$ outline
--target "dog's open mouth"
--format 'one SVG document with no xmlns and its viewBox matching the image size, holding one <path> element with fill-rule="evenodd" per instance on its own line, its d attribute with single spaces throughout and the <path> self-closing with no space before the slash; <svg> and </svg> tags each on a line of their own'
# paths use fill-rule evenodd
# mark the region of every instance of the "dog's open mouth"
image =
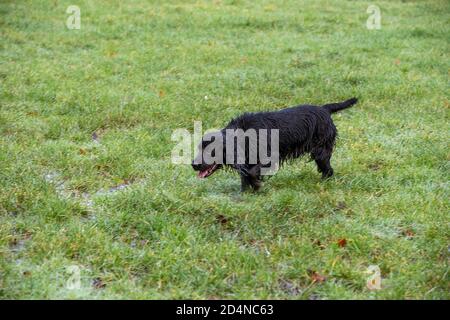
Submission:
<svg viewBox="0 0 450 320">
<path fill-rule="evenodd" d="M 217 169 L 218 168 L 218 164 L 213 164 L 207 167 L 207 168 L 203 170 L 198 172 L 198 177 L 201 178 L 205 178 L 209 176 L 214 173 Z"/>
</svg>

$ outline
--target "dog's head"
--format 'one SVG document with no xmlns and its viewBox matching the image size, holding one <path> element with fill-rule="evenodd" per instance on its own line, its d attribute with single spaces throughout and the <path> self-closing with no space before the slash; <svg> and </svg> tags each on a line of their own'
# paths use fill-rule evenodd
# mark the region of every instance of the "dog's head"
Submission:
<svg viewBox="0 0 450 320">
<path fill-rule="evenodd" d="M 195 171 L 198 171 L 198 178 L 205 178 L 211 175 L 223 166 L 225 153 L 225 146 L 223 133 L 220 131 L 218 132 L 208 133 L 203 136 L 201 141 L 198 146 L 198 153 L 192 163 L 192 166 Z"/>
</svg>

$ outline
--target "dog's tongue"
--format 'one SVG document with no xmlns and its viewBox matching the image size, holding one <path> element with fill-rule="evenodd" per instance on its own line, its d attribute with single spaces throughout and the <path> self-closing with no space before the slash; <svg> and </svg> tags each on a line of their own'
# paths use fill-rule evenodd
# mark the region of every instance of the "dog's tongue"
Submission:
<svg viewBox="0 0 450 320">
<path fill-rule="evenodd" d="M 203 171 L 199 171 L 198 173 L 198 177 L 201 178 L 205 178 L 207 175 L 209 171 L 210 170 L 205 170 Z"/>
<path fill-rule="evenodd" d="M 198 176 L 199 178 L 203 178 L 207 177 L 213 173 L 217 167 L 217 165 L 215 164 L 211 166 L 210 166 L 206 169 L 202 171 L 199 171 Z"/>
</svg>

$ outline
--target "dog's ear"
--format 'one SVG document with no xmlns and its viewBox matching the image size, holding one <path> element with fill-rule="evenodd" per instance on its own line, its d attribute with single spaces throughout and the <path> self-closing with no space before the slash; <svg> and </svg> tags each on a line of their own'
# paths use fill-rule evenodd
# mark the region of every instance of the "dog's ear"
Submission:
<svg viewBox="0 0 450 320">
<path fill-rule="evenodd" d="M 203 136 L 202 149 L 203 158 L 206 163 L 210 164 L 214 163 L 223 164 L 223 135 L 221 131 L 215 130 L 217 131 L 211 131 L 207 133 Z"/>
</svg>

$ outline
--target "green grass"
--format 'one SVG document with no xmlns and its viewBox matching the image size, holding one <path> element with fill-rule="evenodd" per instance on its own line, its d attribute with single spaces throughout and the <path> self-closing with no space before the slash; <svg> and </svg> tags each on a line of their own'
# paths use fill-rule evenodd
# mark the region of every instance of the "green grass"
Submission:
<svg viewBox="0 0 450 320">
<path fill-rule="evenodd" d="M 1 1 L 0 12 L 0 298 L 122 298 L 153 299 L 158 298 L 407 299 L 449 299 L 449 96 L 449 1 L 377 1 L 382 17 L 382 30 L 366 30 L 367 8 L 373 1 L 248 1 L 234 0 L 198 1 Z M 239 177 L 226 171 L 200 182 L 188 165 L 171 165 L 172 131 L 178 128 L 193 129 L 194 120 L 203 120 L 203 128 L 221 127 L 232 117 L 244 111 L 271 110 L 301 103 L 319 104 L 341 100 L 354 96 L 361 98 L 356 107 L 334 116 L 340 136 L 332 162 L 336 175 L 330 181 L 322 181 L 313 164 L 304 160 L 288 165 L 267 182 L 260 193 L 239 194 Z M 368 265 L 379 265 L 383 277 L 382 290 L 369 291 L 366 287 Z M 65 9 L 73 3 L 81 7 L 81 30 L 67 30 Z M 81 289 L 69 291 L 67 266 L 76 265 L 81 269 Z M 103 191 L 128 181 L 129 187 L 109 193 Z M 314 282 L 314 272 L 327 278 Z M 338 246 L 339 239 L 346 239 L 346 246 Z M 100 143 L 91 140 L 95 131 Z"/>
</svg>

